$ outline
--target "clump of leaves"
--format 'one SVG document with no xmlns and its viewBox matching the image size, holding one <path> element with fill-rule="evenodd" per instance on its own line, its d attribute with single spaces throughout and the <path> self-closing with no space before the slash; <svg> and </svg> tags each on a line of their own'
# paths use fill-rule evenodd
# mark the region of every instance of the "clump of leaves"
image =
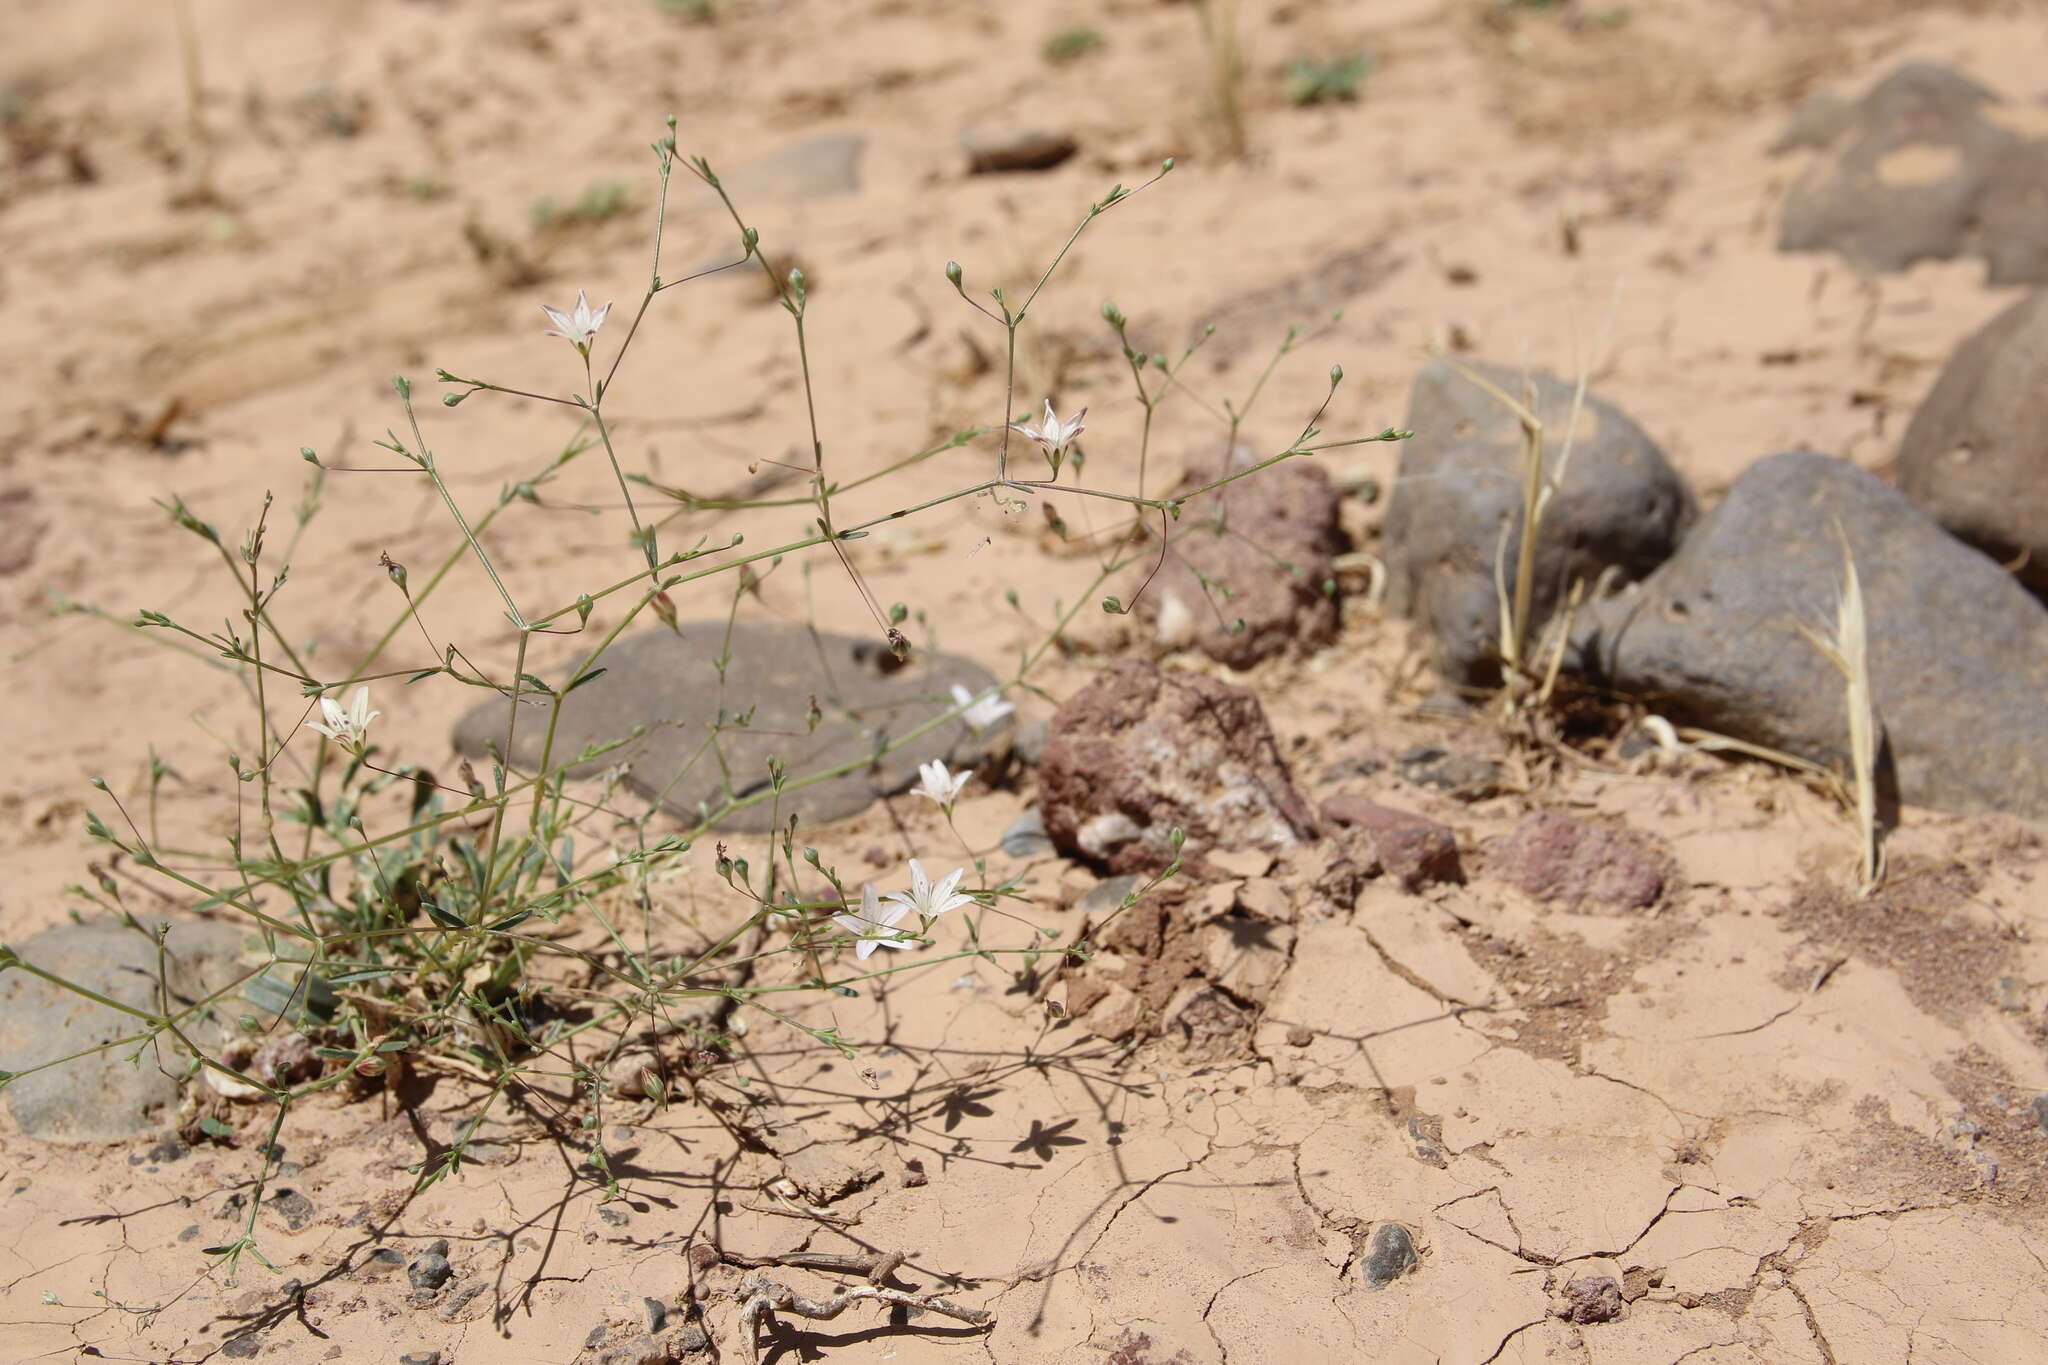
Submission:
<svg viewBox="0 0 2048 1365">
<path fill-rule="evenodd" d="M 1069 63 L 1103 46 L 1104 40 L 1101 34 L 1090 26 L 1077 24 L 1065 27 L 1048 39 L 1042 49 L 1042 57 L 1050 64 L 1059 65 Z"/>
<path fill-rule="evenodd" d="M 1330 101 L 1356 101 L 1359 86 L 1372 69 L 1373 60 L 1364 52 L 1355 52 L 1325 61 L 1299 56 L 1288 65 L 1287 90 L 1289 101 L 1298 106 L 1308 106 Z"/>
<path fill-rule="evenodd" d="M 669 16 L 688 21 L 701 23 L 713 21 L 717 16 L 717 0 L 656 0 L 657 8 Z"/>
<path fill-rule="evenodd" d="M 531 211 L 535 230 L 600 222 L 629 211 L 632 206 L 630 194 L 624 182 L 614 180 L 592 183 L 577 200 L 564 204 L 551 197 L 545 197 L 536 202 Z"/>
</svg>

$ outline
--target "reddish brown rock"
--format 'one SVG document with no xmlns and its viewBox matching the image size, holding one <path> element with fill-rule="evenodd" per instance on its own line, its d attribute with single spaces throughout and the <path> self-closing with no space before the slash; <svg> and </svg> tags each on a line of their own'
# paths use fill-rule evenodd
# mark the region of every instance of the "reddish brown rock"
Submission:
<svg viewBox="0 0 2048 1365">
<path fill-rule="evenodd" d="M 1334 639 L 1338 622 L 1332 557 L 1343 549 L 1336 491 L 1323 467 L 1297 457 L 1248 475 L 1189 502 L 1163 564 L 1136 598 L 1135 610 L 1164 648 L 1196 647 L 1215 660 L 1239 669 L 1290 650 L 1312 650 Z M 1217 456 L 1192 464 L 1173 495 L 1183 496 L 1262 458 L 1241 446 L 1229 462 Z M 1146 560 L 1138 573 L 1150 574 L 1154 560 Z"/>
<path fill-rule="evenodd" d="M 1456 839 L 1451 830 L 1423 816 L 1384 806 L 1358 794 L 1341 794 L 1325 800 L 1320 811 L 1328 824 L 1360 828 L 1372 837 L 1382 868 L 1410 891 L 1434 882 L 1462 882 L 1463 874 Z"/>
<path fill-rule="evenodd" d="M 1486 871 L 1537 899 L 1576 908 L 1639 909 L 1653 905 L 1663 893 L 1664 875 L 1658 860 L 1632 837 L 1603 827 L 1588 824 L 1558 812 L 1544 811 L 1527 814 L 1510 833 L 1486 847 Z"/>
<path fill-rule="evenodd" d="M 1050 722 L 1046 751 L 1039 770 L 1039 804 L 1047 833 L 1060 850 L 1124 873 L 1156 869 L 1173 860 L 1169 831 L 1178 826 L 1186 835 L 1185 855 L 1194 862 L 1207 847 L 1255 847 L 1278 852 L 1316 835 L 1315 817 L 1294 787 L 1258 698 L 1250 691 L 1198 674 L 1163 670 L 1146 661 L 1126 660 L 1108 666 L 1062 706 Z"/>
</svg>

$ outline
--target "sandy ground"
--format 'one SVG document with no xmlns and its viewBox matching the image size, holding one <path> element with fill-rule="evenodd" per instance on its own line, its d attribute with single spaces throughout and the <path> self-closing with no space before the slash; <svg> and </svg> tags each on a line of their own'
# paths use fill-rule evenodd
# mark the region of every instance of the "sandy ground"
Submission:
<svg viewBox="0 0 2048 1365">
<path fill-rule="evenodd" d="M 0 193 L 0 481 L 17 568 L 0 585 L 7 630 L 0 924 L 10 942 L 63 919 L 86 857 L 87 777 L 138 794 L 151 747 L 178 773 L 166 821 L 215 834 L 235 791 L 220 752 L 249 718 L 229 675 L 59 602 L 213 623 L 230 608 L 211 554 L 152 504 L 172 492 L 237 537 L 271 489 L 283 517 L 311 474 L 299 446 L 357 467 L 387 462 L 368 442 L 398 420 L 388 379 L 446 369 L 528 389 L 576 382 L 535 304 L 637 297 L 647 275 L 652 140 L 673 111 L 683 148 L 736 170 L 821 131 L 866 135 L 857 194 L 750 199 L 748 217 L 815 280 L 810 345 L 829 458 L 850 478 L 1002 411 L 996 332 L 952 296 L 940 267 L 957 258 L 974 286 L 1024 287 L 1093 198 L 1179 154 L 1175 173 L 1095 223 L 1035 312 L 1023 394 L 1089 405 L 1090 479 L 1129 487 L 1140 415 L 1096 310 L 1110 296 L 1157 349 L 1219 323 L 1190 380 L 1207 402 L 1244 393 L 1287 325 L 1313 333 L 1265 391 L 1248 435 L 1278 450 L 1320 402 L 1332 361 L 1348 376 L 1322 426 L 1336 436 L 1397 424 L 1424 348 L 1455 336 L 1484 358 L 1590 372 L 1710 499 L 1756 456 L 1807 445 L 1878 468 L 1952 345 L 2010 301 L 1966 262 L 1861 280 L 1831 259 L 1774 253 L 1774 209 L 1797 165 L 1767 154 L 1791 108 L 1816 89 L 1858 90 L 1908 56 L 1954 62 L 2040 116 L 2048 45 L 2037 5 L 1667 0 L 1609 26 L 1471 0 L 1244 3 L 1250 156 L 1226 162 L 1198 111 L 1203 57 L 1188 5 L 734 0 L 703 25 L 651 3 L 195 0 L 205 154 L 194 136 L 171 10 L 147 3 L 12 0 L 0 73 L 12 120 Z M 1670 890 L 1657 911 L 1621 916 L 1540 906 L 1486 875 L 1411 897 L 1375 884 L 1352 913 L 1304 913 L 1264 1016 L 1227 1049 L 1111 1045 L 1052 1015 L 988 964 L 909 975 L 886 993 L 807 1014 L 873 1046 L 848 1064 L 758 1026 L 739 1065 L 773 1114 L 875 1181 L 810 1219 L 765 1191 L 783 1166 L 690 1105 L 607 1109 L 617 1201 L 578 1170 L 574 1114 L 545 1093 L 496 1109 L 485 1159 L 415 1198 L 406 1172 L 479 1105 L 462 1078 L 295 1115 L 282 1138 L 296 1204 L 258 1223 L 279 1273 L 207 1274 L 262 1132 L 167 1160 L 150 1142 L 78 1153 L 1 1136 L 0 1356 L 314 1360 L 572 1361 L 634 1334 L 644 1295 L 672 1301 L 693 1278 L 692 1240 L 739 1253 L 905 1251 L 901 1281 L 998 1314 L 987 1334 L 863 1306 L 772 1339 L 771 1360 L 1835 1362 L 2048 1360 L 2048 1141 L 2028 1107 L 2048 1085 L 2041 831 L 2014 822 L 1909 812 L 1879 897 L 1853 898 L 1854 835 L 1838 808 L 1782 774 L 1696 758 L 1646 772 L 1568 758 L 1511 765 L 1511 791 L 1470 805 L 1377 774 L 1364 788 L 1452 825 L 1469 850 L 1543 806 L 1624 824 L 1668 857 Z M 805 442 L 789 322 L 752 279 L 716 277 L 666 295 L 618 377 L 629 461 L 700 493 L 731 487 Z M 1087 584 L 1088 559 L 1048 554 L 1041 522 L 978 502 L 882 531 L 857 551 L 878 597 L 926 611 L 945 647 L 1000 667 L 1039 636 L 1001 597 L 1013 585 L 1037 622 Z M 1404 628 L 1353 599 L 1335 648 L 1250 672 L 1307 794 L 1420 742 L 1498 754 L 1499 736 L 1415 714 L 1430 681 Z M 452 543 L 440 504 L 412 478 L 336 475 L 291 560 L 296 619 L 337 658 L 375 639 L 398 607 L 376 557 L 433 565 Z M 633 571 L 602 471 L 582 467 L 492 533 L 510 590 L 556 601 Z M 571 433 L 558 408 L 485 399 L 423 417 L 457 496 L 477 505 L 544 464 Z M 819 837 L 840 862 L 946 856 L 952 839 L 931 809 L 901 800 Z M 1044 174 L 968 176 L 954 135 L 966 125 L 1071 131 L 1081 153 Z M 502 668 L 513 641 L 487 580 L 463 571 L 437 596 L 428 620 Z M 1357 47 L 1378 59 L 1359 102 L 1301 109 L 1282 98 L 1288 58 Z M 423 688 L 384 699 L 383 742 L 437 764 L 467 693 Z M 843 575 L 772 576 L 754 610 L 779 619 L 864 620 Z M 702 194 L 679 193 L 668 220 L 668 275 L 727 258 L 734 231 Z M 986 440 L 842 501 L 848 519 L 984 474 Z M 423 1306 L 365 1257 L 448 1238 L 455 1286 Z M 1072 928 L 1076 871 L 992 852 L 990 873 L 1028 878 L 1035 922 Z M 1389 1220 L 1413 1231 L 1418 1271 L 1374 1293 L 1353 1264 L 1367 1230 Z M 536 232 L 532 205 L 623 183 L 634 212 Z M 1616 1321 L 1577 1324 L 1553 1314 L 1567 1280 L 1613 1275 L 1629 1303 Z M 958 827 L 986 851 L 1030 795 L 974 787 Z M 1156 448 L 1168 467 L 1219 431 L 1192 401 L 1169 410 Z M 1105 45 L 1063 67 L 1038 56 L 1060 26 L 1086 20 Z M 1332 454 L 1333 473 L 1389 478 L 1396 449 Z M 753 545 L 801 530 L 788 510 L 734 517 Z M 1057 699 L 1095 663 L 1054 655 L 1034 679 Z M 725 1359 L 746 1359 L 727 1300 L 706 1319 Z M 783 1269 L 800 1293 L 827 1293 L 830 1277 Z"/>
</svg>

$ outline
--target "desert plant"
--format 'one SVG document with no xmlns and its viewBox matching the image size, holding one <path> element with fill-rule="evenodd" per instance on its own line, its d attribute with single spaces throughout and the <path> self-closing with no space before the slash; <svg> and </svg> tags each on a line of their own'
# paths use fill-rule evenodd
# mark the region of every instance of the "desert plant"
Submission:
<svg viewBox="0 0 2048 1365">
<path fill-rule="evenodd" d="M 1237 0 L 1196 0 L 1195 8 L 1208 67 L 1208 99 L 1202 111 L 1215 130 L 1219 151 L 1226 159 L 1242 159 L 1248 147 L 1242 105 L 1244 62 L 1237 30 Z"/>
<path fill-rule="evenodd" d="M 782 816 L 786 795 L 869 763 L 943 724 L 992 725 L 1084 609 L 1126 610 L 1100 589 L 1155 552 L 1146 535 L 1110 538 L 1089 591 L 1055 603 L 1044 637 L 993 690 L 954 698 L 873 754 L 810 773 L 770 757 L 761 773 L 730 771 L 717 747 L 747 716 L 722 716 L 693 761 L 721 774 L 720 795 L 694 820 L 660 833 L 656 805 L 629 806 L 618 767 L 578 783 L 569 774 L 610 756 L 631 734 L 564 752 L 557 739 L 563 699 L 604 673 L 606 652 L 631 626 L 679 622 L 679 597 L 697 600 L 731 622 L 761 576 L 786 560 L 812 560 L 846 574 L 870 609 L 873 634 L 902 656 L 918 614 L 877 601 L 847 548 L 880 526 L 983 496 L 1012 507 L 1048 491 L 1092 499 L 1169 539 L 1185 508 L 1227 483 L 1284 460 L 1406 433 L 1324 440 L 1317 424 L 1343 378 L 1333 366 L 1322 407 L 1265 462 L 1173 499 L 1079 483 L 1073 469 L 1080 414 L 1016 421 L 1016 341 L 1034 304 L 1085 229 L 1172 170 L 1091 203 L 1022 299 L 971 296 L 957 262 L 943 272 L 955 294 L 1005 334 L 1009 362 L 1000 417 L 854 479 L 834 468 L 812 388 L 807 280 L 771 256 L 707 161 L 678 154 L 673 121 L 653 147 L 657 177 L 651 271 L 629 315 L 588 299 L 545 311 L 568 371 L 559 392 L 528 391 L 438 369 L 445 409 L 512 394 L 560 411 L 572 431 L 484 505 L 465 505 L 419 418 L 415 383 L 393 379 L 399 416 L 370 465 L 302 448 L 308 483 L 280 536 L 267 494 L 241 537 L 227 536 L 174 496 L 162 508 L 231 579 L 238 609 L 216 630 L 145 607 L 134 627 L 228 671 L 248 704 L 249 728 L 221 746 L 235 782 L 219 848 L 164 833 L 158 807 L 163 768 L 152 762 L 147 808 L 135 813 L 105 781 L 85 827 L 106 860 L 73 895 L 163 942 L 108 864 L 143 873 L 193 910 L 234 918 L 262 945 L 262 965 L 203 999 L 121 1009 L 133 1030 L 101 1048 L 153 1053 L 226 1101 L 270 1105 L 267 1140 L 240 1234 L 210 1250 L 231 1272 L 244 1254 L 262 1261 L 254 1218 L 292 1108 L 321 1091 L 368 1092 L 408 1067 L 456 1074 L 484 1088 L 483 1101 L 452 1144 L 412 1169 L 421 1186 L 459 1173 L 478 1125 L 517 1084 L 550 1081 L 585 1097 L 588 1169 L 612 1190 L 602 1115 L 618 1086 L 608 1069 L 637 1027 L 665 1021 L 692 1034 L 693 1068 L 674 1084 L 642 1078 L 639 1093 L 662 1104 L 726 1086 L 719 1069 L 749 1015 L 783 1024 L 808 1044 L 854 1056 L 858 1043 L 783 1006 L 789 998 L 857 996 L 904 972 L 968 958 L 1029 972 L 1040 959 L 1084 960 L 1091 946 L 1029 923 L 1021 884 L 991 881 L 980 859 L 934 879 L 912 858 L 907 889 L 886 894 L 841 873 Z M 675 516 L 758 504 L 697 499 L 625 468 L 617 437 L 613 382 L 642 328 L 673 289 L 736 266 L 758 270 L 790 319 L 808 441 L 805 494 L 759 505 L 801 505 L 810 522 L 795 538 L 757 549 L 735 533 L 709 533 L 678 548 L 664 537 Z M 447 513 L 451 543 L 416 573 L 386 556 L 378 566 L 394 606 L 384 632 L 349 660 L 315 650 L 320 602 L 296 602 L 288 589 L 293 556 L 337 480 L 370 477 L 418 480 Z M 548 600 L 531 602 L 512 590 L 489 545 L 578 462 L 595 464 L 616 488 L 630 562 L 602 582 L 557 584 Z M 493 760 L 447 781 L 385 750 L 377 722 L 428 684 L 502 699 L 505 739 Z M 678 170 L 714 192 L 733 223 L 735 258 L 692 275 L 663 275 L 664 208 Z M 465 564 L 494 595 L 515 637 L 503 662 L 437 633 L 428 607 Z M 663 879 L 693 856 L 723 890 L 711 910 L 684 926 L 665 917 Z M 699 842 L 727 816 L 764 804 L 777 814 L 759 860 Z M 1140 468 L 1162 394 L 1185 383 L 1179 365 L 1124 347 L 1145 415 Z M 922 487 L 928 460 L 994 438 L 985 475 L 943 492 Z M 533 642 L 543 634 L 588 635 L 596 642 L 567 676 L 551 684 L 529 669 Z M 918 487 L 914 502 L 848 523 L 838 511 L 848 490 L 892 479 Z M 918 789 L 950 820 L 967 775 L 927 764 Z M 256 1036 L 298 1038 L 307 1066 L 289 1071 L 259 1061 Z M 9 948 L 0 963 L 92 996 Z M 1025 443 L 1045 457 L 1046 477 L 1024 478 L 1010 458 Z M 565 996 L 547 966 L 571 966 L 591 985 Z M 517 735 L 540 734 L 536 760 L 514 763 Z M 1177 862 L 1125 898 L 1126 907 L 1177 871 Z M 1234 440 L 1258 389 L 1225 421 Z M 206 1113 L 205 1132 L 233 1127 Z"/>
<path fill-rule="evenodd" d="M 1309 106 L 1333 100 L 1347 102 L 1356 101 L 1358 88 L 1373 67 L 1372 58 L 1361 51 L 1320 61 L 1311 57 L 1298 57 L 1289 63 L 1287 70 L 1287 93 L 1289 101 L 1298 106 Z"/>
<path fill-rule="evenodd" d="M 1041 51 L 1043 59 L 1053 65 L 1067 64 L 1102 47 L 1104 40 L 1099 31 L 1085 24 L 1075 24 L 1061 29 L 1046 41 Z"/>
</svg>

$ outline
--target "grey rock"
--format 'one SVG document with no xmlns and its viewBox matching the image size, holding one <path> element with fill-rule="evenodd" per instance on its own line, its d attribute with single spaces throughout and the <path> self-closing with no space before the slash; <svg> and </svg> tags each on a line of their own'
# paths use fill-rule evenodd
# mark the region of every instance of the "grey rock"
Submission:
<svg viewBox="0 0 2048 1365">
<path fill-rule="evenodd" d="M 1479 801 L 1498 794 L 1502 787 L 1502 764 L 1497 760 L 1480 755 L 1450 751 L 1436 746 L 1418 746 L 1399 755 L 1397 770 L 1402 780 L 1413 785 L 1432 788 L 1464 801 Z"/>
<path fill-rule="evenodd" d="M 1047 722 L 1043 719 L 1035 719 L 1018 726 L 1012 742 L 1011 751 L 1018 762 L 1028 767 L 1034 767 L 1042 760 L 1047 736 Z"/>
<path fill-rule="evenodd" d="M 1991 996 L 1995 1005 L 2002 1010 L 2013 1012 L 2023 1012 L 2028 1004 L 2024 982 L 2013 976 L 2005 975 L 1997 978 L 1992 982 Z"/>
<path fill-rule="evenodd" d="M 1001 835 L 1001 846 L 1006 854 L 1015 858 L 1032 858 L 1050 854 L 1053 850 L 1052 842 L 1046 833 L 1042 816 L 1036 807 L 1028 810 L 1009 826 Z"/>
<path fill-rule="evenodd" d="M 1400 1223 L 1380 1223 L 1374 1230 L 1359 1264 L 1359 1271 L 1367 1290 L 1382 1290 L 1398 1278 L 1411 1272 L 1418 1262 L 1411 1235 Z"/>
<path fill-rule="evenodd" d="M 299 1231 L 309 1224 L 316 1215 L 315 1205 L 307 1196 L 297 1190 L 287 1189 L 279 1191 L 265 1200 L 265 1206 L 281 1220 L 289 1231 Z"/>
<path fill-rule="evenodd" d="M 2032 1117 L 2037 1128 L 2044 1134 L 2048 1134 L 2048 1094 L 2043 1094 L 2035 1097 L 2031 1104 Z"/>
<path fill-rule="evenodd" d="M 1095 915 L 1107 914 L 1118 909 L 1126 897 L 1135 892 L 1145 879 L 1138 874 L 1126 874 L 1100 880 L 1079 898 L 1074 908 L 1084 914 Z"/>
<path fill-rule="evenodd" d="M 26 1135 L 54 1143 L 77 1144 L 125 1139 L 161 1130 L 169 1123 L 179 1100 L 179 1082 L 172 1076 L 186 1064 L 175 1041 L 165 1036 L 130 1063 L 135 1047 L 118 1047 L 12 1080 L 5 1091 L 11 1114 Z M 16 969 L 0 973 L 0 1069 L 19 1072 L 139 1032 L 137 1020 Z M 150 937 L 113 919 L 57 926 L 11 946 L 22 960 L 130 1007 L 154 1011 L 158 1007 L 157 948 Z M 167 938 L 167 979 L 173 1004 L 190 1004 L 226 988 L 247 973 L 236 964 L 243 934 L 226 924 L 190 920 L 174 923 Z M 208 1015 L 189 1019 L 185 1028 L 203 1046 L 228 1035 L 228 1021 Z"/>
<path fill-rule="evenodd" d="M 400 1357 L 400 1365 L 441 1365 L 442 1353 L 436 1349 L 405 1354 Z"/>
<path fill-rule="evenodd" d="M 380 1279 L 395 1273 L 406 1266 L 405 1258 L 396 1249 L 381 1247 L 371 1251 L 357 1268 L 357 1274 L 363 1277 Z"/>
<path fill-rule="evenodd" d="M 1984 118 L 1982 109 L 1999 97 L 1967 77 L 1935 63 L 1911 62 L 1893 71 L 1856 102 L 1794 127 L 1780 146 L 1823 146 L 1822 156 L 1795 181 L 1785 200 L 1778 244 L 1781 251 L 1836 251 L 1858 270 L 1896 272 L 1921 259 L 1952 259 L 1977 248 L 1979 206 L 1998 166 L 2018 140 L 2015 134 Z"/>
<path fill-rule="evenodd" d="M 1604 686 L 1649 700 L 1666 717 L 1847 769 L 1846 701 L 1842 677 L 1798 627 L 1831 633 L 1843 579 L 1843 535 L 1858 567 L 1866 609 L 1874 702 L 1885 734 L 1880 789 L 1908 802 L 1957 811 L 2002 811 L 2039 818 L 2048 808 L 2048 610 L 1985 557 L 1955 541 L 1902 494 L 1842 460 L 1803 452 L 1771 456 L 1749 467 L 1669 562 L 1633 593 L 1594 604 L 1577 621 L 1571 662 Z"/>
<path fill-rule="evenodd" d="M 415 1259 L 407 1268 L 408 1280 L 414 1289 L 424 1293 L 436 1291 L 448 1283 L 453 1276 L 453 1269 L 444 1252 L 428 1250 Z"/>
<path fill-rule="evenodd" d="M 859 133 L 823 133 L 790 145 L 732 172 L 719 172 L 722 183 L 737 202 L 763 196 L 782 198 L 820 198 L 858 193 L 861 187 L 860 165 L 867 139 Z"/>
<path fill-rule="evenodd" d="M 1919 260 L 1983 256 L 1989 284 L 2048 283 L 2048 236 L 2040 228 L 2048 212 L 2048 140 L 2027 139 L 1984 115 L 2000 97 L 1956 71 L 1934 64 L 1914 61 L 1895 70 L 1854 103 L 1818 96 L 1797 114 L 1774 150 L 1819 149 L 1823 155 L 1800 176 L 1786 196 L 1779 249 L 1836 251 L 1861 271 L 1897 271 Z"/>
<path fill-rule="evenodd" d="M 705 737 L 725 717 L 718 745 L 735 796 L 769 790 L 769 759 L 780 758 L 791 782 L 848 764 L 851 770 L 726 814 L 713 822 L 721 830 L 762 834 L 785 824 L 793 812 L 809 827 L 854 815 L 878 798 L 915 785 L 920 764 L 937 759 L 954 768 L 973 767 L 987 746 L 961 720 L 950 721 L 868 763 L 878 747 L 957 707 L 949 691 L 956 683 L 977 696 L 995 682 L 987 670 L 965 659 L 918 650 L 900 667 L 880 640 L 834 635 L 784 623 L 735 624 L 723 677 L 716 664 L 727 644 L 725 622 L 684 623 L 679 634 L 662 629 L 620 640 L 597 663 L 608 671 L 562 698 L 553 762 L 572 760 L 592 745 L 626 742 L 570 769 L 574 776 L 590 776 L 629 761 L 628 785 L 688 822 L 718 812 L 727 793 L 720 763 L 703 750 Z M 455 728 L 454 746 L 465 755 L 484 756 L 504 743 L 509 703 L 497 698 L 470 711 Z M 536 764 L 546 729 L 547 698 L 524 701 L 511 750 L 515 766 Z M 813 730 L 808 715 L 814 698 L 823 716 Z"/>
<path fill-rule="evenodd" d="M 263 1350 L 263 1342 L 261 1336 L 253 1331 L 228 1338 L 223 1344 L 221 1354 L 225 1357 L 232 1359 L 254 1358 Z"/>
<path fill-rule="evenodd" d="M 2048 221 L 2048 139 L 2019 141 L 2006 149 L 1993 164 L 1977 211 L 1979 247 L 1987 263 L 1987 283 L 1991 285 L 2048 283 L 2048 232 L 2042 229 Z"/>
<path fill-rule="evenodd" d="M 973 174 L 1044 170 L 1058 165 L 1073 155 L 1080 144 L 1071 136 L 1063 133 L 1027 128 L 991 129 L 968 128 L 959 135 L 959 143 L 967 155 L 969 170 Z"/>
<path fill-rule="evenodd" d="M 1925 401 L 1915 413 L 1900 443 L 1897 485 L 1951 533 L 2002 562 L 2018 561 L 2017 577 L 2036 595 L 2048 597 L 2048 427 L 2040 416 L 2042 394 L 2048 391 L 2048 289 L 2022 298 L 1964 341 L 1954 352 Z M 2048 228 L 2048 207 L 2038 217 Z"/>
<path fill-rule="evenodd" d="M 657 1334 L 663 1331 L 666 1325 L 668 1309 L 662 1301 L 651 1297 L 643 1297 L 642 1306 L 644 1322 L 648 1333 Z"/>
<path fill-rule="evenodd" d="M 1128 586 L 1138 618 L 1152 628 L 1156 644 L 1165 649 L 1192 647 L 1233 668 L 1246 668 L 1270 656 L 1318 648 L 1334 639 L 1338 623 L 1333 557 L 1345 547 L 1338 514 L 1339 495 L 1324 468 L 1305 459 L 1293 459 L 1242 477 L 1189 501 L 1163 561 L 1148 556 L 1132 569 Z M 1242 445 L 1231 452 L 1193 460 L 1170 496 L 1183 497 L 1257 464 L 1264 456 Z"/>
<path fill-rule="evenodd" d="M 694 1324 L 682 1326 L 672 1337 L 680 1351 L 685 1354 L 701 1353 L 710 1351 L 712 1343 L 708 1333 L 701 1327 Z"/>
<path fill-rule="evenodd" d="M 1492 686 L 1500 679 L 1500 608 L 1495 586 L 1496 555 L 1503 555 L 1511 583 L 1519 548 L 1525 442 L 1519 422 L 1497 398 L 1444 361 L 1426 364 L 1414 380 L 1406 423 L 1416 434 L 1402 445 L 1399 471 L 1388 504 L 1384 533 L 1388 610 L 1420 620 L 1436 638 L 1442 676 L 1455 686 Z M 1541 523 L 1530 612 L 1540 628 L 1576 580 L 1590 586 L 1610 567 L 1627 579 L 1641 578 L 1668 557 L 1697 514 L 1692 494 L 1654 442 L 1623 413 L 1589 392 L 1578 419 L 1569 468 Z M 1568 427 L 1574 385 L 1535 374 L 1535 412 L 1545 427 L 1545 468 L 1555 470 Z M 1524 394 L 1521 371 L 1476 363 L 1465 368 L 1520 402 Z"/>
</svg>

